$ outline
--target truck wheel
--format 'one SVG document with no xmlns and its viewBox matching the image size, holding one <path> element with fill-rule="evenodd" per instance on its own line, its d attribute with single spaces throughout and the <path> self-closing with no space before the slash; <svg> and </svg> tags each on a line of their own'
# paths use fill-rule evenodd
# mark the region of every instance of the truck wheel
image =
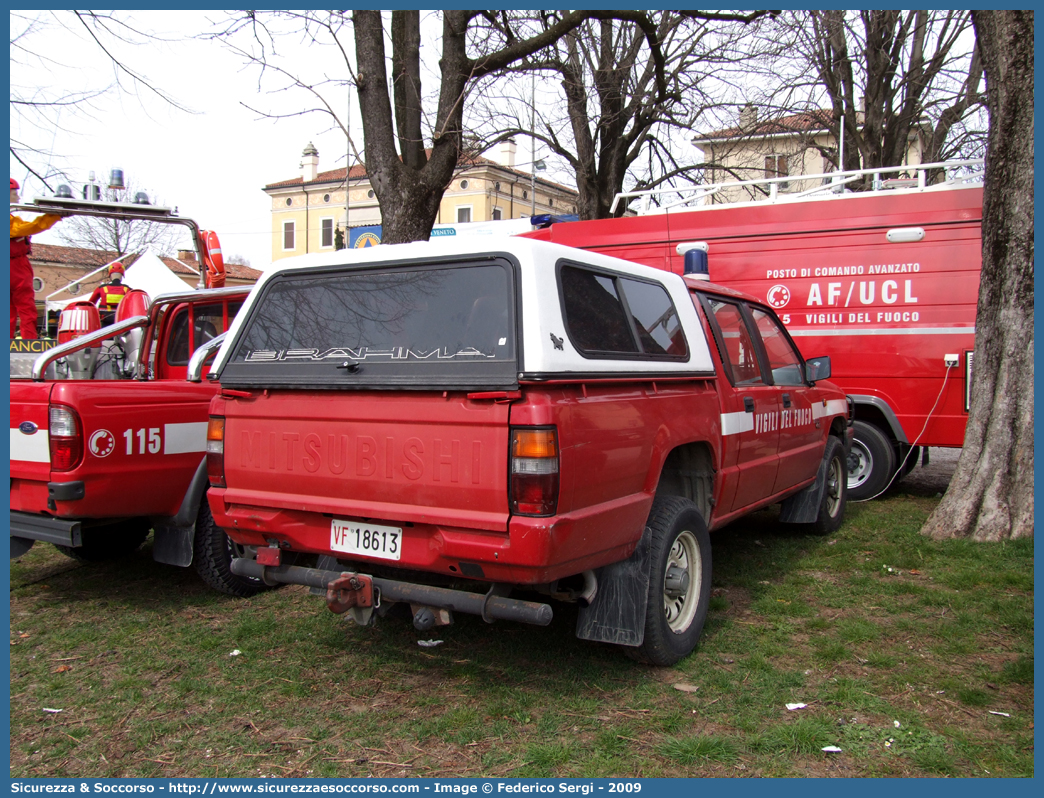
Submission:
<svg viewBox="0 0 1044 798">
<path fill-rule="evenodd" d="M 648 522 L 651 535 L 649 589 L 643 643 L 638 647 L 625 649 L 632 657 L 647 664 L 662 666 L 673 665 L 693 651 L 700 636 L 707 616 L 710 597 L 712 564 L 709 534 L 704 521 L 695 505 L 689 500 L 674 496 L 656 497 Z"/>
<path fill-rule="evenodd" d="M 877 495 L 886 487 L 894 474 L 896 466 L 894 450 L 886 436 L 875 426 L 859 420 L 854 422 L 854 438 L 847 461 L 848 487 L 848 498 L 855 501 L 865 500 Z"/>
<path fill-rule="evenodd" d="M 148 521 L 141 519 L 128 519 L 114 524 L 84 529 L 81 533 L 81 547 L 71 547 L 56 544 L 56 548 L 68 557 L 83 563 L 99 563 L 119 559 L 135 552 L 146 539 L 151 529 Z"/>
<path fill-rule="evenodd" d="M 197 516 L 194 543 L 193 561 L 197 572 L 204 582 L 213 589 L 226 594 L 244 598 L 252 596 L 268 588 L 261 580 L 236 575 L 231 572 L 230 565 L 232 558 L 244 555 L 242 548 L 233 542 L 215 523 L 205 493 Z"/>
<path fill-rule="evenodd" d="M 843 444 L 835 437 L 831 435 L 828 440 L 824 457 L 826 464 L 825 484 L 817 518 L 807 529 L 811 534 L 822 535 L 830 534 L 838 530 L 843 522 L 848 490 L 846 460 Z"/>
</svg>

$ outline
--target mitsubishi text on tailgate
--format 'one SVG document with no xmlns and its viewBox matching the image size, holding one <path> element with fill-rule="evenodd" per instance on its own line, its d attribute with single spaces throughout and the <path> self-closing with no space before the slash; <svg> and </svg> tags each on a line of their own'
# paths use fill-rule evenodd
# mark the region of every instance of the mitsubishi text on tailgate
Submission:
<svg viewBox="0 0 1044 798">
<path fill-rule="evenodd" d="M 829 358 L 805 361 L 770 309 L 743 294 L 613 258 L 534 240 L 505 238 L 480 241 L 427 242 L 300 258 L 265 275 L 232 326 L 207 378 L 220 380 L 208 427 L 209 500 L 214 518 L 244 553 L 230 568 L 245 577 L 307 585 L 324 594 L 329 607 L 367 625 L 396 603 L 408 605 L 419 630 L 451 622 L 454 612 L 545 625 L 552 619 L 552 600 L 579 602 L 578 637 L 618 644 L 642 662 L 669 665 L 693 651 L 706 617 L 711 585 L 710 531 L 754 510 L 782 502 L 781 519 L 823 534 L 839 527 L 844 510 L 850 410 L 844 394 L 829 382 Z"/>
</svg>

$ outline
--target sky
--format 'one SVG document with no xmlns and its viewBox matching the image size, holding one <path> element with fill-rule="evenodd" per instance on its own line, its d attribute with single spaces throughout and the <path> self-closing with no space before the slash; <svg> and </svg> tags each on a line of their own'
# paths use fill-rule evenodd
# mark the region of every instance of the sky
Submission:
<svg viewBox="0 0 1044 798">
<path fill-rule="evenodd" d="M 319 171 L 345 166 L 344 133 L 330 130 L 330 120 L 317 114 L 276 121 L 261 118 L 243 105 L 291 110 L 296 105 L 288 93 L 276 97 L 259 93 L 257 68 L 243 68 L 242 61 L 217 42 L 182 41 L 135 46 L 114 44 L 122 58 L 147 75 L 152 83 L 197 113 L 180 112 L 146 92 L 131 93 L 111 91 L 94 101 L 90 114 L 63 109 L 59 117 L 59 130 L 29 131 L 12 115 L 12 137 L 29 137 L 55 156 L 34 161 L 34 169 L 67 172 L 75 195 L 93 169 L 99 181 L 106 181 L 112 168 L 122 168 L 126 179 L 145 189 L 156 204 L 177 208 L 179 215 L 194 218 L 202 228 L 215 230 L 220 236 L 224 256 L 242 255 L 256 268 L 271 261 L 270 198 L 261 191 L 264 185 L 298 176 L 302 150 L 311 142 L 320 151 Z M 114 81 L 113 65 L 74 18 L 66 14 L 67 29 L 53 24 L 34 33 L 24 41 L 42 60 L 23 66 L 12 59 L 11 85 L 15 88 L 56 92 L 105 87 Z M 196 32 L 207 27 L 205 11 L 127 12 L 142 27 L 166 34 Z M 22 200 L 50 194 L 12 158 L 11 175 L 23 185 Z M 33 237 L 36 242 L 61 244 L 54 231 Z M 12 12 L 12 36 L 25 25 L 14 16 L 38 12 Z M 352 120 L 353 135 L 362 136 L 357 107 Z M 315 61 L 314 47 L 308 56 Z"/>
</svg>

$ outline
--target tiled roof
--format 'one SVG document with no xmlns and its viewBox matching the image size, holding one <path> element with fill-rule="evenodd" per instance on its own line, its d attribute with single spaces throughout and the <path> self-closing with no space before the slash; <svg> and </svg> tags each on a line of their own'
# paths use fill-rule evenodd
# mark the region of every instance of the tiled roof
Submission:
<svg viewBox="0 0 1044 798">
<path fill-rule="evenodd" d="M 303 176 L 275 182 L 264 186 L 263 190 L 267 191 L 276 189 L 317 185 L 327 183 L 345 183 L 346 168 L 342 168 L 318 173 L 315 180 L 305 182 Z M 465 170 L 473 168 L 496 168 L 508 173 L 528 179 L 532 176 L 530 172 L 506 166 L 482 156 L 472 156 L 461 160 L 460 166 Z M 547 180 L 538 176 L 536 182 L 546 187 L 552 187 L 561 192 L 576 195 L 575 189 Z M 365 179 L 368 175 L 364 164 L 357 164 L 351 167 L 350 179 Z"/>
<path fill-rule="evenodd" d="M 251 267 L 239 264 L 226 263 L 225 264 L 226 277 L 234 279 L 253 280 L 255 281 L 261 277 L 262 272 Z"/>
<path fill-rule="evenodd" d="M 199 273 L 196 260 L 188 261 L 161 255 L 160 260 L 178 276 L 193 276 Z M 226 263 L 224 264 L 227 278 L 247 280 L 256 280 L 261 276 L 261 272 L 248 266 Z M 133 257 L 128 262 L 133 263 Z"/>
<path fill-rule="evenodd" d="M 737 126 L 695 137 L 695 142 L 745 137 L 767 136 L 791 133 L 800 133 L 827 129 L 833 123 L 832 111 L 822 109 L 816 111 L 803 113 L 760 121 L 751 126 L 745 127 Z"/>
<path fill-rule="evenodd" d="M 324 183 L 344 183 L 347 169 L 343 167 L 334 170 L 319 172 L 315 180 L 308 181 L 309 185 Z M 292 179 L 278 181 L 264 186 L 264 190 L 304 185 L 303 175 Z M 363 179 L 367 177 L 365 166 L 360 164 L 351 167 L 350 179 Z"/>
<path fill-rule="evenodd" d="M 198 276 L 199 272 L 198 268 L 195 262 L 186 262 L 179 259 L 160 255 L 160 260 L 176 275 L 180 277 L 193 276 Z M 137 260 L 138 256 L 129 256 L 124 260 L 124 264 L 127 268 Z"/>
<path fill-rule="evenodd" d="M 76 266 L 87 266 L 95 268 L 105 265 L 118 258 L 120 253 L 65 246 L 51 245 L 33 242 L 31 260 L 35 262 L 42 262 Z"/>
<path fill-rule="evenodd" d="M 103 251 L 84 248 L 44 244 L 33 242 L 31 260 L 35 265 L 56 264 L 66 266 L 85 267 L 89 271 L 119 259 L 128 267 L 134 263 L 139 255 L 131 255 L 121 258 L 120 254 L 112 251 Z M 198 275 L 198 267 L 195 261 L 186 261 L 166 256 L 159 256 L 163 263 L 175 274 L 181 277 Z M 248 266 L 225 263 L 226 277 L 233 279 L 256 280 L 261 276 L 261 272 Z"/>
</svg>

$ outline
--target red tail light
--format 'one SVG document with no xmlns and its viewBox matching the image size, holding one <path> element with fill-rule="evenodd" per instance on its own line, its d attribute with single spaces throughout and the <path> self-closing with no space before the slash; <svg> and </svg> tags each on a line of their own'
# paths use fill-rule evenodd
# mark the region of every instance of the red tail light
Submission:
<svg viewBox="0 0 1044 798">
<path fill-rule="evenodd" d="M 556 429 L 517 428 L 512 430 L 510 473 L 510 504 L 512 514 L 535 516 L 547 516 L 556 514 L 559 488 L 559 461 Z"/>
<path fill-rule="evenodd" d="M 210 485 L 214 487 L 226 487 L 224 469 L 224 449 L 223 451 L 225 418 L 217 416 L 210 416 L 207 431 L 207 472 Z"/>
<path fill-rule="evenodd" d="M 76 412 L 71 408 L 60 405 L 50 405 L 49 410 L 49 441 L 51 470 L 56 471 L 72 471 L 82 462 L 84 451 L 82 426 Z"/>
</svg>

